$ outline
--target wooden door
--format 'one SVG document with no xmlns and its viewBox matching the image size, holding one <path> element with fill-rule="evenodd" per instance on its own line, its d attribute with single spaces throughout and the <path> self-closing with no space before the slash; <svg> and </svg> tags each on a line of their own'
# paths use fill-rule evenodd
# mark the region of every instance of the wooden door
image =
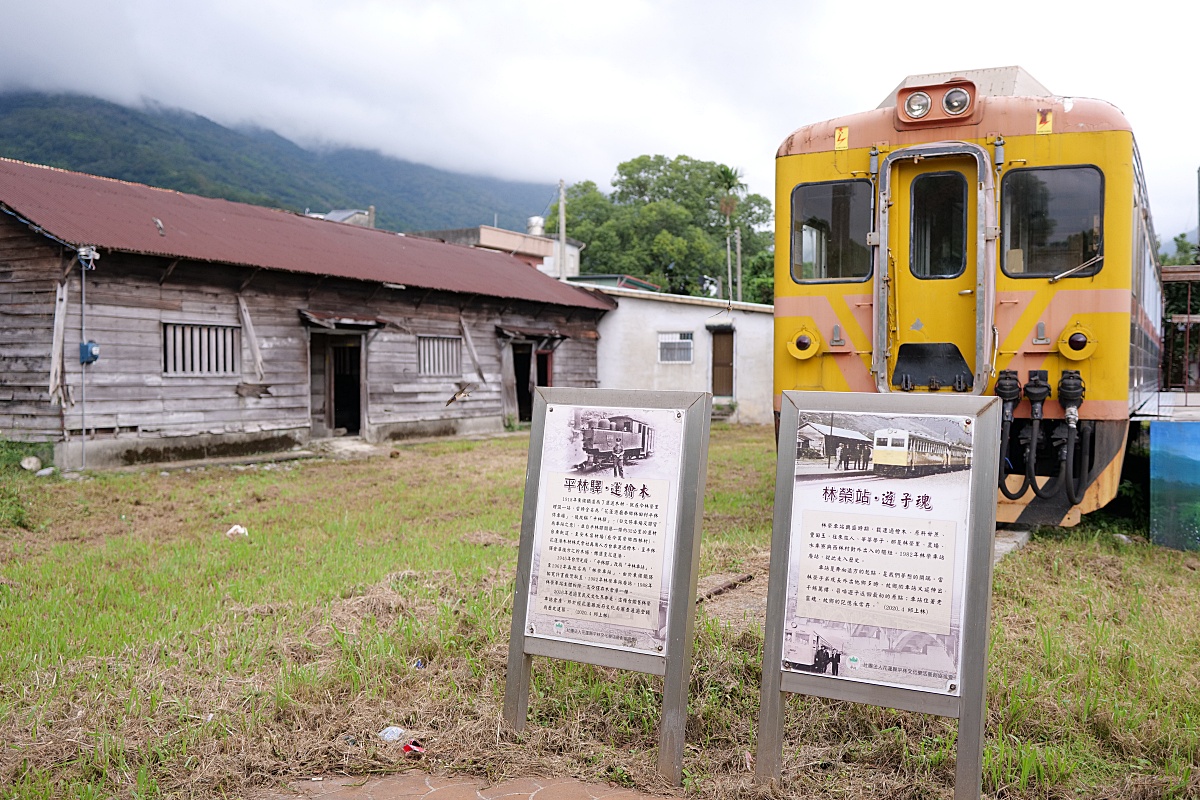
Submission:
<svg viewBox="0 0 1200 800">
<path fill-rule="evenodd" d="M 716 397 L 734 397 L 734 334 L 732 330 L 712 331 L 712 394 Z"/>
</svg>

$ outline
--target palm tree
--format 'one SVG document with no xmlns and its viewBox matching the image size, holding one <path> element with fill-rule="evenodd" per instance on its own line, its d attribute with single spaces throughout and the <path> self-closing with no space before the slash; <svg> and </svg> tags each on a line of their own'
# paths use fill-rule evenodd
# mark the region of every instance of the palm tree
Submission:
<svg viewBox="0 0 1200 800">
<path fill-rule="evenodd" d="M 729 287 L 729 300 L 733 300 L 734 292 L 730 245 L 731 218 L 736 209 L 738 201 L 746 189 L 745 183 L 741 180 L 742 174 L 740 169 L 721 164 L 716 167 L 714 178 L 716 186 L 722 193 L 718 201 L 720 213 L 724 215 L 726 223 L 727 276 Z M 740 243 L 739 246 L 739 277 L 738 298 L 740 301 Z"/>
</svg>

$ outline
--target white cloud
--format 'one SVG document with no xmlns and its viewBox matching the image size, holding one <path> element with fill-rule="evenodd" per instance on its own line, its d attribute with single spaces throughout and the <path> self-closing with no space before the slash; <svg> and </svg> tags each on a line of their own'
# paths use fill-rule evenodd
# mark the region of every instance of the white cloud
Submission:
<svg viewBox="0 0 1200 800">
<path fill-rule="evenodd" d="M 1137 11 L 1017 1 L 995 6 L 932 2 L 909 8 L 868 0 L 851 4 L 824 0 L 794 3 L 624 0 L 599 4 L 501 0 L 318 3 L 313 0 L 210 1 L 186 4 L 145 0 L 43 0 L 10 8 L 0 38 L 0 87 L 77 91 L 131 104 L 147 99 L 197 112 L 223 124 L 256 124 L 303 143 L 346 143 L 457 171 L 539 181 L 590 179 L 606 186 L 618 163 L 644 153 L 682 154 L 741 167 L 752 190 L 772 196 L 774 151 L 788 133 L 804 124 L 875 107 L 906 74 L 1019 64 L 1057 93 L 1105 98 L 1125 111 L 1139 139 L 1159 234 L 1164 240 L 1197 224 L 1196 169 L 1200 164 L 1178 132 L 1200 129 L 1200 104 L 1184 99 L 1193 68 L 1187 45 L 1171 45 L 1172 31 L 1195 29 L 1200 14 L 1195 7 L 1148 3 Z"/>
</svg>

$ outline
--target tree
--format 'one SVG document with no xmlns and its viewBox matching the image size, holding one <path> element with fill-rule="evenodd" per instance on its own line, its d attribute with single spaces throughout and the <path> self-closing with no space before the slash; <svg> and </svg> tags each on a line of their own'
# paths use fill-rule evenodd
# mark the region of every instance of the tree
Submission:
<svg viewBox="0 0 1200 800">
<path fill-rule="evenodd" d="M 745 189 L 745 185 L 741 180 L 740 170 L 724 165 L 717 165 L 715 173 L 717 188 L 721 191 L 718 201 L 720 213 L 724 216 L 726 232 L 725 240 L 726 258 L 726 273 L 728 281 L 727 295 L 731 301 L 735 297 L 734 280 L 731 262 L 731 252 L 730 241 L 732 234 L 731 218 L 736 209 L 740 195 Z M 741 249 L 739 241 L 738 254 L 738 284 L 737 299 L 741 299 L 742 295 L 740 287 L 741 277 Z"/>
<path fill-rule="evenodd" d="M 611 195 L 604 195 L 592 181 L 572 185 L 566 191 L 567 234 L 585 244 L 581 257 L 581 272 L 627 274 L 656 283 L 672 293 L 703 295 L 711 292 L 724 272 L 723 253 L 728 232 L 735 226 L 742 229 L 744 254 L 748 264 L 760 265 L 771 246 L 771 207 L 768 198 L 754 194 L 746 195 L 739 171 L 726 166 L 682 156 L 671 159 L 661 155 L 643 155 L 618 165 Z M 762 299 L 763 274 L 770 276 L 771 270 L 758 269 L 755 299 Z M 548 232 L 557 231 L 557 206 L 549 214 Z"/>
<path fill-rule="evenodd" d="M 1200 293 L 1192 283 L 1181 281 L 1164 283 L 1163 308 L 1165 341 L 1163 345 L 1163 381 L 1166 386 L 1189 384 L 1192 379 L 1188 376 L 1189 366 L 1197 357 L 1200 339 L 1191 331 L 1183 335 L 1190 323 L 1181 323 L 1177 329 L 1170 323 L 1174 315 L 1195 315 L 1200 313 Z M 1160 253 L 1161 264 L 1178 266 L 1195 264 L 1197 260 L 1197 248 L 1187 240 L 1186 234 L 1180 234 L 1173 239 L 1175 253 L 1171 257 Z"/>
<path fill-rule="evenodd" d="M 1163 265 L 1188 265 L 1196 263 L 1197 247 L 1189 242 L 1186 234 L 1182 233 L 1173 238 L 1175 249 L 1174 255 L 1170 256 L 1160 253 L 1160 259 Z"/>
</svg>

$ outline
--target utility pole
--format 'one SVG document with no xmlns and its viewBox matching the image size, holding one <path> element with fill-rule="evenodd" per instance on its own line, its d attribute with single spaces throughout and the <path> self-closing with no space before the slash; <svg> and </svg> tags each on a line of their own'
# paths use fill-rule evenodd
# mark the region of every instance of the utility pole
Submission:
<svg viewBox="0 0 1200 800">
<path fill-rule="evenodd" d="M 734 297 L 734 283 L 731 263 L 730 246 L 730 237 L 727 232 L 726 242 L 727 268 L 728 294 L 729 300 L 732 301 Z"/>
<path fill-rule="evenodd" d="M 737 299 L 740 303 L 743 299 L 742 284 L 742 254 L 740 226 L 733 231 L 734 232 L 736 244 L 737 286 Z"/>
<path fill-rule="evenodd" d="M 558 265 L 558 276 L 561 281 L 565 281 L 567 277 L 566 270 L 566 238 L 565 234 L 566 218 L 565 182 L 560 178 L 559 185 L 559 195 L 558 248 L 557 259 Z"/>
</svg>

